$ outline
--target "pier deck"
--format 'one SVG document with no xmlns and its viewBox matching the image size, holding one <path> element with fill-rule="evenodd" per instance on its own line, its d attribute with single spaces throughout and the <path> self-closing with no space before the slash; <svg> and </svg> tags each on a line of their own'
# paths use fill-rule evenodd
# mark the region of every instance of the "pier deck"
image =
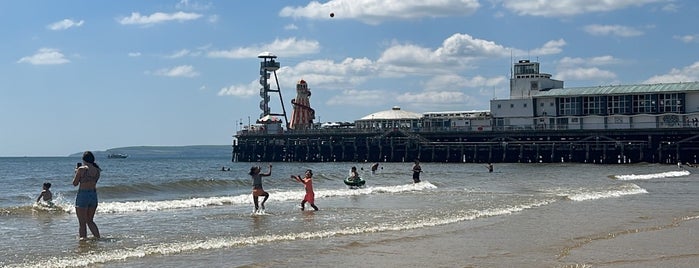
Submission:
<svg viewBox="0 0 699 268">
<path fill-rule="evenodd" d="M 250 132 L 238 133 L 234 142 L 232 161 L 237 162 L 328 162 L 332 161 L 345 162 L 408 162 L 418 159 L 423 162 L 462 162 L 467 163 L 508 162 L 512 163 L 543 162 L 616 163 L 633 163 L 642 162 L 674 164 L 679 162 L 696 164 L 699 150 L 699 128 L 678 128 L 670 129 L 579 130 L 481 131 L 412 131 L 400 129 L 380 130 L 336 129 L 322 129 L 299 131 L 288 131 L 277 134 L 271 134 Z"/>
</svg>

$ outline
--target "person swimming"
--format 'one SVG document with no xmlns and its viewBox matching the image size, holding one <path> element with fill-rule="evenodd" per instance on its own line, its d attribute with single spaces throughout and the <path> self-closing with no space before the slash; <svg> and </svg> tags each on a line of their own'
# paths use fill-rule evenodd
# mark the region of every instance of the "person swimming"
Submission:
<svg viewBox="0 0 699 268">
<path fill-rule="evenodd" d="M 378 162 L 374 163 L 371 167 L 371 170 L 372 174 L 375 174 L 378 169 L 379 165 L 379 163 Z"/>
<path fill-rule="evenodd" d="M 48 182 L 45 182 L 42 187 L 42 190 L 36 201 L 37 203 L 41 201 L 43 199 L 44 202 L 49 205 L 53 205 L 52 198 L 52 193 L 50 190 L 50 188 L 52 184 Z"/>
</svg>

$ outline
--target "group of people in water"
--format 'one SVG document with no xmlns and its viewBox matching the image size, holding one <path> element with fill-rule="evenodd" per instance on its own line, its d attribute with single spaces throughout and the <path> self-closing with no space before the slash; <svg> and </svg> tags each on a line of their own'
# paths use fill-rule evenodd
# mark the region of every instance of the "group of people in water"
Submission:
<svg viewBox="0 0 699 268">
<path fill-rule="evenodd" d="M 254 208 L 253 214 L 263 212 L 265 208 L 265 203 L 269 197 L 269 193 L 264 190 L 262 184 L 262 177 L 270 176 L 272 172 L 272 166 L 270 163 L 268 172 L 264 173 L 261 173 L 261 166 L 254 166 L 250 168 L 249 175 L 251 176 L 253 185 L 252 192 Z M 301 202 L 301 211 L 305 210 L 305 204 L 307 203 L 316 211 L 320 210 L 315 204 L 315 197 L 312 180 L 313 174 L 312 169 L 307 169 L 303 177 L 294 175 L 289 176 L 296 181 L 304 184 L 305 195 Z M 413 183 L 420 183 L 420 174 L 422 170 L 418 160 L 415 160 L 412 170 L 413 174 Z M 351 182 L 362 180 L 358 173 L 356 166 L 352 166 L 349 173 L 347 180 Z M 372 175 L 378 170 L 379 165 L 378 161 L 371 166 Z M 261 204 L 259 201 L 259 197 L 263 197 Z"/>
<path fill-rule="evenodd" d="M 80 240 L 85 240 L 87 237 L 87 229 L 89 229 L 95 238 L 100 238 L 99 228 L 94 221 L 95 214 L 98 204 L 96 186 L 101 174 L 101 169 L 95 161 L 95 155 L 90 151 L 84 151 L 82 158 L 82 162 L 77 164 L 72 182 L 73 186 L 78 187 L 75 204 L 75 209 L 79 226 L 78 231 Z M 262 183 L 262 177 L 272 176 L 272 165 L 270 164 L 267 173 L 262 173 L 260 166 L 254 166 L 250 168 L 249 174 L 252 179 L 252 194 L 254 206 L 254 213 L 264 212 L 265 204 L 269 197 L 269 193 L 264 190 Z M 313 186 L 313 170 L 307 169 L 303 176 L 290 175 L 290 178 L 304 185 L 305 195 L 300 204 L 301 210 L 305 210 L 305 205 L 308 204 L 316 211 L 320 209 L 315 205 L 315 196 Z M 50 189 L 52 183 L 46 182 L 42 185 L 42 190 L 37 198 L 36 203 L 42 201 L 48 205 L 53 205 L 52 201 L 53 195 Z M 422 170 L 419 160 L 415 160 L 412 169 L 412 178 L 414 183 L 421 183 L 420 176 Z M 357 168 L 353 166 L 350 171 L 348 180 L 357 180 L 361 179 L 357 171 Z M 372 164 L 371 169 L 372 175 L 379 169 L 379 162 Z M 489 172 L 493 172 L 493 165 L 489 162 L 487 166 Z M 263 198 L 261 202 L 258 201 L 261 196 Z"/>
<path fill-rule="evenodd" d="M 253 214 L 265 212 L 265 203 L 269 197 L 269 193 L 265 191 L 262 185 L 262 177 L 266 177 L 272 175 L 272 166 L 270 163 L 268 172 L 262 174 L 260 166 L 254 166 L 250 168 L 249 175 L 251 176 L 253 185 L 252 192 L 254 206 L 254 210 Z M 311 169 L 307 169 L 303 177 L 294 175 L 291 175 L 290 178 L 303 184 L 306 193 L 301 203 L 301 211 L 305 210 L 305 204 L 307 203 L 316 211 L 320 210 L 315 204 L 315 198 L 312 179 L 313 173 Z M 259 197 L 263 197 L 261 204 L 259 201 Z"/>
</svg>

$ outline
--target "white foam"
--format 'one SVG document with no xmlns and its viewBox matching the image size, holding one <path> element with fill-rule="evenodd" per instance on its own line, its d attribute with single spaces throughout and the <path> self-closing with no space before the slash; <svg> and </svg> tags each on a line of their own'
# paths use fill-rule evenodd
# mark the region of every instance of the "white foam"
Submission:
<svg viewBox="0 0 699 268">
<path fill-rule="evenodd" d="M 264 243 L 270 243 L 284 241 L 290 241 L 302 239 L 319 239 L 338 236 L 353 235 L 367 233 L 374 233 L 390 231 L 399 231 L 444 225 L 486 217 L 505 215 L 515 213 L 523 210 L 546 205 L 556 201 L 554 198 L 530 203 L 478 211 L 463 211 L 457 215 L 449 217 L 435 217 L 424 219 L 418 219 L 412 222 L 386 223 L 364 227 L 360 226 L 320 231 L 241 237 L 224 237 L 195 241 L 188 241 L 143 245 L 133 248 L 127 248 L 74 256 L 68 256 L 60 258 L 55 257 L 45 260 L 39 260 L 23 264 L 14 264 L 6 267 L 58 267 L 91 266 L 99 264 L 149 256 L 189 253 L 202 250 L 211 250 L 246 246 Z"/>
<path fill-rule="evenodd" d="M 657 179 L 675 177 L 687 176 L 691 174 L 689 171 L 685 170 L 680 170 L 682 171 L 672 171 L 659 173 L 649 174 L 642 174 L 638 175 L 634 174 L 626 175 L 615 175 L 614 177 L 619 180 L 644 180 Z"/>
<path fill-rule="evenodd" d="M 124 213 L 133 212 L 156 211 L 175 209 L 182 209 L 211 206 L 234 205 L 249 205 L 252 201 L 250 194 L 241 194 L 243 195 L 183 199 L 173 200 L 151 201 L 102 202 L 98 206 L 98 213 Z M 391 186 L 380 186 L 355 189 L 319 190 L 315 191 L 315 198 L 321 198 L 366 195 L 378 193 L 398 193 L 424 190 L 438 188 L 425 180 L 421 183 Z M 269 190 L 270 196 L 269 201 L 290 201 L 302 199 L 305 193 L 303 189 L 298 190 L 287 190 L 283 191 Z M 66 204 L 60 205 L 68 212 L 72 211 L 72 205 Z"/>
<path fill-rule="evenodd" d="M 615 189 L 611 189 L 597 190 L 592 189 L 570 190 L 568 193 L 562 194 L 571 200 L 576 201 L 581 201 L 602 199 L 619 197 L 628 195 L 643 194 L 648 193 L 646 190 L 639 186 L 634 184 L 625 184 Z"/>
</svg>

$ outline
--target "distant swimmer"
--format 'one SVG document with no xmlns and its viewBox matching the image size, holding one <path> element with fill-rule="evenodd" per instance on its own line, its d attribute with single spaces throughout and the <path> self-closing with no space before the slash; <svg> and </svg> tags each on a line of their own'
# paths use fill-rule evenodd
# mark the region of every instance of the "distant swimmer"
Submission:
<svg viewBox="0 0 699 268">
<path fill-rule="evenodd" d="M 419 160 L 416 159 L 412 168 L 413 175 L 412 176 L 414 183 L 419 183 L 420 181 L 420 174 L 422 171 L 419 161 Z"/>
<path fill-rule="evenodd" d="M 47 203 L 49 205 L 53 205 L 52 200 L 52 193 L 50 190 L 50 188 L 52 184 L 48 182 L 45 182 L 42 187 L 42 190 L 36 201 L 37 203 L 41 201 L 43 198 L 43 201 Z"/>
<path fill-rule="evenodd" d="M 265 196 L 261 204 L 261 210 L 264 211 L 265 209 L 265 203 L 269 197 L 269 194 L 263 189 L 262 182 L 262 177 L 270 176 L 271 174 L 272 166 L 273 165 L 269 164 L 269 169 L 268 173 L 261 173 L 261 167 L 257 166 L 251 167 L 249 174 L 252 178 L 253 184 L 252 194 L 255 208 L 254 213 L 257 213 L 260 209 L 260 204 L 258 204 L 258 196 Z"/>
<path fill-rule="evenodd" d="M 313 174 L 311 169 L 307 169 L 303 178 L 299 176 L 291 175 L 291 178 L 295 179 L 295 180 L 304 184 L 304 188 L 306 192 L 304 198 L 301 202 L 301 211 L 305 210 L 305 204 L 307 201 L 316 212 L 320 209 L 315 205 L 314 200 L 314 193 L 312 179 Z"/>
<path fill-rule="evenodd" d="M 371 170 L 372 174 L 375 174 L 379 166 L 379 163 L 377 162 L 375 163 L 371 166 Z"/>
</svg>

